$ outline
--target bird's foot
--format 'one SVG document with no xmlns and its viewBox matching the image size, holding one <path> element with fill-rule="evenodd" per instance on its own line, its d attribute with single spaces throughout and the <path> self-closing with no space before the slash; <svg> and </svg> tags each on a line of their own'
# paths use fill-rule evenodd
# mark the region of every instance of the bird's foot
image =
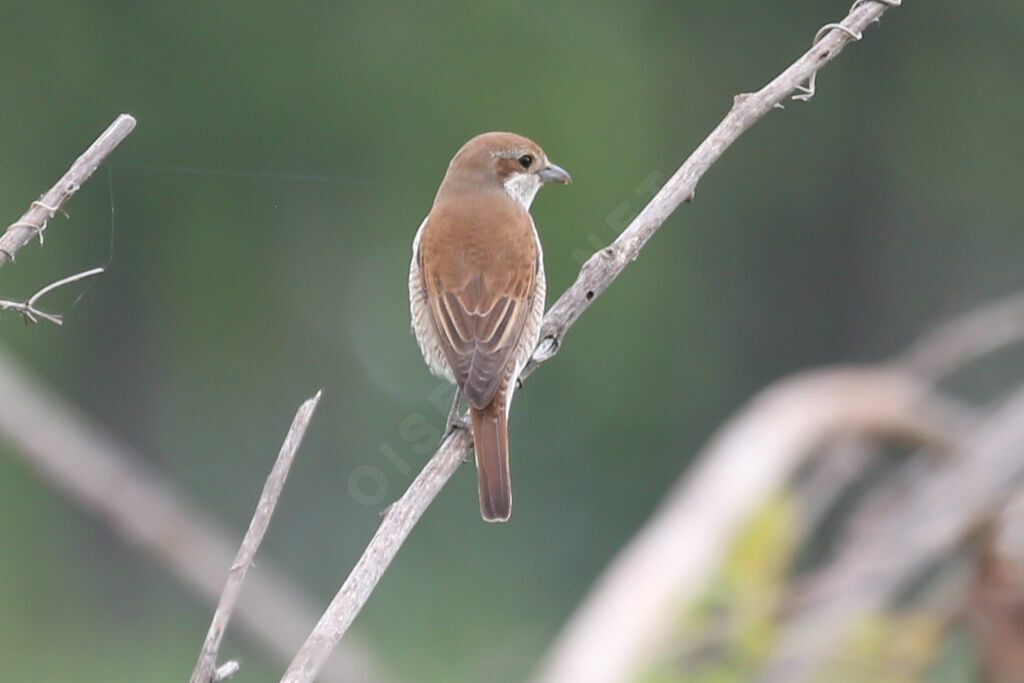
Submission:
<svg viewBox="0 0 1024 683">
<path fill-rule="evenodd" d="M 445 440 L 457 430 L 462 429 L 467 431 L 471 429 L 471 425 L 464 415 L 459 414 L 457 411 L 453 411 L 448 417 L 446 423 L 446 428 L 441 440 L 442 442 Z"/>
<path fill-rule="evenodd" d="M 446 421 L 446 428 L 440 441 L 444 441 L 458 429 L 471 430 L 470 423 L 461 412 L 459 406 L 461 391 L 457 386 L 451 408 Z"/>
</svg>

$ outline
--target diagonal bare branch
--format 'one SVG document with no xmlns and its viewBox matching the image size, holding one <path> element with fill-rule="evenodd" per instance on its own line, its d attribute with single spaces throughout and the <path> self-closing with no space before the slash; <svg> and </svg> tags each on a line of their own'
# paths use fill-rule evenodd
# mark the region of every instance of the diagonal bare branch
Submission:
<svg viewBox="0 0 1024 683">
<path fill-rule="evenodd" d="M 272 470 L 268 477 L 251 521 L 231 568 L 195 668 L 190 679 L 190 683 L 216 683 L 234 674 L 238 668 L 238 664 L 230 661 L 219 667 L 216 661 L 219 648 L 225 631 L 240 594 L 242 585 L 269 524 L 295 455 L 323 392 L 319 391 L 300 406 L 288 431 Z"/>
<path fill-rule="evenodd" d="M 778 105 L 804 82 L 839 54 L 844 47 L 882 15 L 889 5 L 875 0 L 857 1 L 846 18 L 835 26 L 842 26 L 844 30 L 832 30 L 787 69 L 757 92 L 737 95 L 729 113 L 705 139 L 612 244 L 596 253 L 584 263 L 575 282 L 556 302 L 546 314 L 538 347 L 521 375 L 524 380 L 541 363 L 551 358 L 557 353 L 568 330 L 583 312 L 618 276 L 638 255 L 647 242 L 680 204 L 693 198 L 697 185 L 706 172 L 744 132 Z"/>
<path fill-rule="evenodd" d="M 612 244 L 596 253 L 585 262 L 575 282 L 547 312 L 542 326 L 540 343 L 521 376 L 521 381 L 557 353 L 568 330 L 586 309 L 639 254 L 646 243 L 680 204 L 693 198 L 697 184 L 706 172 L 745 131 L 807 82 L 890 7 L 899 5 L 900 0 L 857 0 L 846 17 L 817 41 L 809 50 L 759 91 L 736 96 L 730 111 Z M 312 681 L 331 649 L 338 643 L 425 509 L 448 480 L 470 448 L 470 438 L 460 430 L 446 439 L 406 494 L 388 509 L 380 527 L 282 680 L 291 683 Z"/>
<path fill-rule="evenodd" d="M 132 131 L 136 124 L 135 118 L 127 114 L 120 114 L 108 127 L 76 160 L 56 184 L 38 200 L 32 202 L 29 208 L 18 221 L 11 224 L 0 238 L 0 266 L 14 259 L 16 252 L 36 235 L 41 238 L 47 222 L 84 183 L 105 159 Z"/>
</svg>

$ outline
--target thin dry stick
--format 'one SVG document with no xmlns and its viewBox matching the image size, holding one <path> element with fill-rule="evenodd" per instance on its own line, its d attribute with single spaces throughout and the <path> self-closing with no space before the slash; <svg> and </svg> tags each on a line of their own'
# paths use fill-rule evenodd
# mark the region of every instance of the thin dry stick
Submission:
<svg viewBox="0 0 1024 683">
<path fill-rule="evenodd" d="M 584 264 L 575 282 L 558 300 L 546 314 L 538 346 L 519 379 L 524 380 L 539 366 L 557 353 L 568 330 L 585 309 L 613 282 L 678 206 L 692 197 L 699 180 L 741 134 L 806 82 L 888 8 L 899 4 L 899 0 L 857 0 L 847 17 L 826 34 L 805 54 L 758 92 L 736 96 L 731 110 L 612 244 L 596 253 Z M 424 470 L 410 485 L 422 491 L 422 495 L 411 497 L 404 496 L 387 510 L 379 529 L 282 680 L 292 682 L 313 680 L 318 666 L 309 660 L 311 650 L 321 652 L 337 644 L 418 519 L 455 470 L 471 445 L 469 438 L 457 431 L 445 441 Z M 323 644 L 315 648 L 310 647 L 314 642 Z M 425 478 L 428 468 L 433 473 Z"/>
<path fill-rule="evenodd" d="M 655 514 L 607 568 L 555 642 L 534 681 L 546 683 L 569 681 L 608 683 L 633 680 L 666 641 L 683 608 L 708 581 L 744 520 L 791 475 L 813 448 L 827 438 L 845 434 L 878 434 L 949 444 L 960 421 L 954 406 L 928 394 L 927 387 L 895 369 L 866 367 L 808 372 L 780 381 L 757 396 L 717 432 Z"/>
<path fill-rule="evenodd" d="M 951 552 L 982 520 L 989 519 L 1011 497 L 1024 478 L 1024 389 L 1019 389 L 1009 401 L 983 422 L 966 442 L 963 457 L 947 460 L 943 466 L 894 492 L 890 508 L 868 534 L 859 535 L 815 583 L 810 605 L 790 620 L 773 655 L 758 681 L 792 683 L 808 678 L 833 651 L 839 639 L 853 623 L 885 605 L 928 566 Z"/>
<path fill-rule="evenodd" d="M 242 585 L 272 517 L 295 455 L 323 392 L 319 391 L 300 406 L 287 433 L 271 472 L 268 476 L 252 519 L 231 568 L 196 665 L 189 683 L 214 683 L 221 681 L 238 671 L 238 663 L 230 661 L 218 668 L 216 661 L 221 641 L 240 594 Z"/>
<path fill-rule="evenodd" d="M 48 285 L 39 290 L 24 302 L 19 302 L 4 300 L 0 300 L 0 310 L 10 310 L 18 312 L 27 320 L 36 323 L 40 319 L 45 319 L 57 325 L 63 325 L 63 319 L 61 315 L 47 313 L 36 308 L 35 305 L 42 296 L 60 287 L 104 272 L 104 268 L 98 267 L 63 278 Z"/>
<path fill-rule="evenodd" d="M 98 427 L 91 419 L 39 384 L 0 348 L 0 437 L 11 446 L 4 451 L 22 460 L 57 491 L 107 524 L 114 533 L 148 554 L 190 590 L 212 605 L 219 599 L 223 588 L 225 567 L 231 567 L 237 548 L 236 534 L 143 465 L 146 459 Z M 313 600 L 270 563 L 264 562 L 248 576 L 245 591 L 235 611 L 235 623 L 266 657 L 288 663 L 305 638 L 319 613 Z M 319 677 L 325 683 L 365 683 L 384 680 L 370 648 L 357 638 L 348 638 Z"/>
<path fill-rule="evenodd" d="M 105 159 L 135 127 L 137 121 L 129 114 L 120 114 L 108 127 L 72 165 L 57 183 L 38 200 L 32 202 L 29 208 L 19 220 L 9 226 L 0 238 L 0 267 L 8 261 L 13 261 L 15 253 L 36 235 L 41 238 L 47 222 L 84 183 Z"/>
</svg>

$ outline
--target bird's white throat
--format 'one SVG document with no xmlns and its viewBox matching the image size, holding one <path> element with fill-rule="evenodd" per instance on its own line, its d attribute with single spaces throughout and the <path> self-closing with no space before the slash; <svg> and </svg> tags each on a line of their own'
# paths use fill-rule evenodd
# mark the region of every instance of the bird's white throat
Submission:
<svg viewBox="0 0 1024 683">
<path fill-rule="evenodd" d="M 529 209 L 541 185 L 541 180 L 537 175 L 528 173 L 512 173 L 504 183 L 505 190 L 510 196 L 522 205 L 525 209 Z"/>
</svg>

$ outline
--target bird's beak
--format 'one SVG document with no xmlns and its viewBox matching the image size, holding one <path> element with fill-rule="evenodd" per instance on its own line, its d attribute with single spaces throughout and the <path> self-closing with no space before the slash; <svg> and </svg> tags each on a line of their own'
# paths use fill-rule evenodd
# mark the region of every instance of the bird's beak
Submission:
<svg viewBox="0 0 1024 683">
<path fill-rule="evenodd" d="M 566 170 L 554 164 L 549 164 L 537 172 L 538 177 L 545 183 L 555 182 L 565 184 L 571 183 L 571 176 Z"/>
</svg>

